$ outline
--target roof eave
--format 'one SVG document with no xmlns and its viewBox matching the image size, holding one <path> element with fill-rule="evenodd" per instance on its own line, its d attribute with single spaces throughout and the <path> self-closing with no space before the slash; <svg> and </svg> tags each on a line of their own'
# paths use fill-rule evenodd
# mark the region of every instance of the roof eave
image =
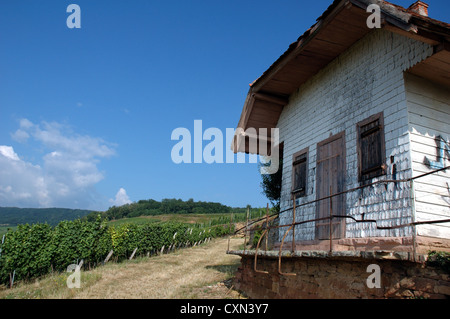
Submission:
<svg viewBox="0 0 450 319">
<path fill-rule="evenodd" d="M 439 21 L 405 12 L 404 8 L 379 0 L 335 0 L 323 14 L 318 18 L 316 23 L 294 42 L 289 47 L 260 77 L 251 84 L 244 105 L 238 125 L 240 129 L 244 131 L 251 127 L 258 129 L 264 127 L 268 129 L 276 126 L 283 107 L 288 103 L 289 97 L 301 84 L 297 82 L 293 83 L 277 79 L 283 72 L 291 71 L 289 67 L 294 63 L 296 58 L 301 57 L 304 61 L 309 58 L 302 55 L 304 51 L 311 50 L 310 46 L 317 48 L 316 39 L 334 31 L 330 23 L 341 23 L 341 20 L 334 22 L 335 19 L 342 19 L 350 15 L 356 17 L 354 22 L 360 27 L 355 27 L 350 24 L 346 27 L 359 28 L 355 33 L 354 38 L 343 40 L 344 45 L 327 58 L 322 60 L 314 54 L 311 58 L 317 59 L 320 70 L 370 31 L 366 24 L 366 20 L 369 14 L 365 11 L 369 5 L 374 3 L 380 5 L 383 28 L 432 45 L 436 45 L 450 40 L 450 25 Z M 268 95 L 285 102 L 286 104 L 273 102 L 271 113 L 264 118 L 261 114 L 255 115 L 261 108 L 267 108 L 267 101 L 260 102 L 257 95 L 262 93 Z M 241 136 L 235 136 L 232 146 L 232 151 L 251 153 L 245 142 L 245 134 Z M 313 68 L 309 73 L 305 73 L 305 80 L 313 76 L 319 71 Z M 275 89 L 276 85 L 283 90 Z M 328 25 L 330 30 L 326 31 Z"/>
</svg>

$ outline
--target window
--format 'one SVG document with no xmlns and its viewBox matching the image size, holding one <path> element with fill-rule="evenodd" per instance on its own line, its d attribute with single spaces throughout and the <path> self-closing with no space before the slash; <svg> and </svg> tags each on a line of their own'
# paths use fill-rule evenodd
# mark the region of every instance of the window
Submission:
<svg viewBox="0 0 450 319">
<path fill-rule="evenodd" d="M 363 182 L 372 179 L 372 178 L 386 174 L 385 146 L 384 135 L 384 130 L 383 113 L 378 113 L 357 124 L 358 144 L 358 154 L 359 180 Z"/>
<path fill-rule="evenodd" d="M 305 150 L 298 152 L 293 155 L 292 180 L 292 194 L 297 197 L 306 195 L 307 179 L 307 168 L 308 150 Z"/>
</svg>

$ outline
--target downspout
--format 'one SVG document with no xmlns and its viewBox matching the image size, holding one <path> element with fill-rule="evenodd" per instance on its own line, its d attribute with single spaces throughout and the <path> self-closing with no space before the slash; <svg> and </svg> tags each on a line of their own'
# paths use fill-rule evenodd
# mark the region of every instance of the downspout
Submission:
<svg viewBox="0 0 450 319">
<path fill-rule="evenodd" d="M 408 158 L 411 175 L 410 186 L 410 204 L 412 223 L 416 222 L 415 196 L 414 182 L 413 177 L 414 172 L 412 158 L 412 153 L 413 151 L 411 145 L 411 135 L 409 113 L 409 108 L 407 88 L 406 87 L 407 85 L 405 77 L 405 73 L 404 72 L 403 81 L 403 85 L 405 97 L 406 109 L 408 121 L 408 129 L 407 127 L 408 137 L 407 135 L 409 147 L 408 152 Z M 415 225 L 413 223 L 412 228 L 412 236 L 413 262 L 417 262 L 417 255 L 416 251 L 417 241 L 417 230 Z"/>
<path fill-rule="evenodd" d="M 412 178 L 410 181 L 410 202 L 411 212 L 412 222 L 415 223 L 416 221 L 415 197 L 415 195 L 414 180 Z M 412 234 L 413 262 L 416 262 L 417 260 L 416 248 L 417 244 L 417 232 L 416 225 L 412 225 Z M 409 149 L 409 161 L 411 174 L 411 178 L 413 177 L 414 169 L 413 171 L 412 160 L 412 151 L 411 146 L 410 133 L 409 128 L 408 129 L 408 142 L 410 146 Z M 409 110 L 408 112 L 408 119 L 409 117 Z M 409 127 L 409 121 L 408 122 L 408 127 Z"/>
</svg>

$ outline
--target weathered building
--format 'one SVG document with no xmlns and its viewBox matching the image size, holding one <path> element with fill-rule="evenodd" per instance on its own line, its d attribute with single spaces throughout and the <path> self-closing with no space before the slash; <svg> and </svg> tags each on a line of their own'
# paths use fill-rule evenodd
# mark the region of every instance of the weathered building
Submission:
<svg viewBox="0 0 450 319">
<path fill-rule="evenodd" d="M 276 245 L 294 251 L 327 251 L 334 252 L 353 251 L 355 256 L 362 251 L 382 251 L 410 253 L 406 259 L 416 261 L 430 250 L 450 250 L 450 162 L 450 24 L 428 18 L 427 4 L 419 0 L 407 9 L 381 0 L 335 0 L 310 29 L 305 32 L 268 70 L 251 85 L 238 125 L 244 131 L 278 128 L 282 163 L 282 189 L 279 220 L 278 237 Z M 237 134 L 234 145 L 235 152 L 251 152 L 249 141 L 259 142 L 258 135 Z M 381 16 L 380 28 L 373 28 L 369 20 L 373 18 L 372 4 L 376 4 Z M 273 147 L 277 141 L 268 139 Z"/>
</svg>

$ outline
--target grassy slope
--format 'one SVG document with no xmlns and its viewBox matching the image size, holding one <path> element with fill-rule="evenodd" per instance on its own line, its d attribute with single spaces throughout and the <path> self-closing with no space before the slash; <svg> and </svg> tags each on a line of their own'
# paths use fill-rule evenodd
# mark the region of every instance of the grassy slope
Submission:
<svg viewBox="0 0 450 319">
<path fill-rule="evenodd" d="M 239 264 L 240 257 L 225 254 L 228 244 L 227 239 L 221 238 L 194 248 L 183 249 L 172 254 L 148 258 L 142 257 L 135 260 L 119 263 L 111 263 L 103 267 L 88 271 L 82 271 L 81 279 L 82 289 L 68 289 L 66 283 L 69 273 L 51 274 L 36 280 L 32 283 L 20 283 L 12 290 L 0 286 L 0 298 L 49 298 L 53 299 L 82 298 L 236 298 L 242 297 L 237 292 L 229 290 L 224 283 L 234 274 Z M 170 221 L 189 223 L 207 223 L 212 219 L 223 217 L 229 218 L 230 214 L 170 214 L 168 215 L 146 216 L 121 219 L 109 222 L 110 226 L 126 223 L 135 223 L 139 224 Z M 236 248 L 244 243 L 242 239 L 232 239 L 230 249 Z M 129 284 L 136 287 L 134 292 L 130 290 Z M 141 288 L 140 281 L 148 279 Z M 6 231 L 8 227 L 1 227 L 0 231 Z"/>
<path fill-rule="evenodd" d="M 198 223 L 208 223 L 210 220 L 217 219 L 220 217 L 230 218 L 230 214 L 162 214 L 164 215 L 144 216 L 129 218 L 124 218 L 109 222 L 109 225 L 119 225 L 125 223 L 135 223 L 140 224 L 150 222 L 163 222 L 170 221 L 186 223 L 191 223 L 189 224 Z"/>
<path fill-rule="evenodd" d="M 65 282 L 70 273 L 54 274 L 37 280 L 32 283 L 19 283 L 14 289 L 0 289 L 0 298 L 40 298 L 63 299 L 72 298 L 95 299 L 144 298 L 167 299 L 178 298 L 207 299 L 242 298 L 235 290 L 230 290 L 226 285 L 237 269 L 240 262 L 240 257 L 226 254 L 228 242 L 227 238 L 220 238 L 199 246 L 180 250 L 170 254 L 152 257 L 140 257 L 135 260 L 118 263 L 111 263 L 93 270 L 81 272 L 81 289 L 68 289 Z M 229 249 L 237 249 L 243 242 L 243 238 L 232 238 Z"/>
</svg>

